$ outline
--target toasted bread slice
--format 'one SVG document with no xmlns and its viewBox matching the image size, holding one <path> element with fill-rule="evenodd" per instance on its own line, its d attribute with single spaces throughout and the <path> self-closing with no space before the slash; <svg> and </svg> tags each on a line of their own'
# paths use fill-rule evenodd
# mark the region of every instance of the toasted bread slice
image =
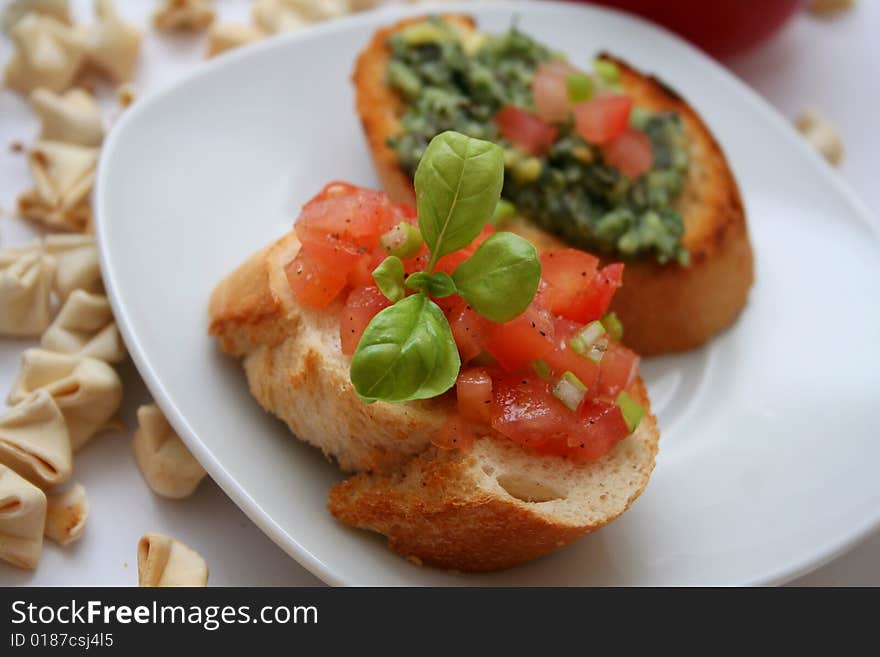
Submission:
<svg viewBox="0 0 880 657">
<path fill-rule="evenodd" d="M 673 110 L 681 116 L 690 142 L 691 164 L 686 185 L 677 204 L 686 225 L 683 243 L 691 257 L 690 267 L 640 260 L 627 263 L 623 287 L 614 297 L 613 307 L 625 325 L 624 341 L 643 356 L 687 350 L 701 345 L 713 335 L 733 322 L 745 305 L 753 279 L 753 260 L 743 207 L 736 181 L 716 140 L 701 119 L 685 100 L 655 77 L 642 74 L 619 59 L 603 54 L 603 58 L 616 62 L 622 73 L 622 84 L 638 106 L 656 110 Z M 386 192 L 397 202 L 414 203 L 415 196 L 411 177 L 399 167 L 395 152 L 387 144 L 388 138 L 399 133 L 403 105 L 397 93 L 386 83 L 386 70 L 390 55 L 388 36 L 423 18 L 410 18 L 377 32 L 357 61 L 353 76 L 357 108 L 379 178 Z M 556 237 L 521 219 L 511 228 L 547 248 L 563 245 Z M 449 15 L 442 17 L 465 30 L 475 30 L 474 20 L 465 15 Z"/>
<path fill-rule="evenodd" d="M 243 359 L 250 390 L 263 408 L 281 418 L 299 438 L 321 449 L 345 470 L 361 473 L 331 489 L 329 507 L 343 523 L 387 534 L 391 546 L 403 555 L 428 564 L 466 571 L 505 568 L 557 549 L 620 516 L 644 489 L 654 465 L 659 433 L 641 380 L 630 391 L 647 410 L 636 432 L 594 463 L 578 464 L 564 458 L 529 452 L 500 436 L 483 436 L 469 452 L 439 450 L 430 444 L 431 436 L 455 408 L 450 396 L 406 404 L 361 403 L 349 379 L 350 359 L 341 353 L 338 317 L 341 301 L 321 311 L 299 304 L 289 289 L 284 269 L 300 249 L 293 232 L 251 257 L 216 288 L 210 301 L 210 330 L 226 353 Z"/>
</svg>

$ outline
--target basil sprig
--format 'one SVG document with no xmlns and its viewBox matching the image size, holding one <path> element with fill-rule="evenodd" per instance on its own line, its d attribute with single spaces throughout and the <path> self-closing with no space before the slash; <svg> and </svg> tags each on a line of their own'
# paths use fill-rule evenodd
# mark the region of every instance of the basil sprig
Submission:
<svg viewBox="0 0 880 657">
<path fill-rule="evenodd" d="M 475 311 L 493 322 L 507 322 L 523 312 L 531 302 L 539 285 L 541 266 L 533 244 L 507 231 L 492 234 L 450 275 L 434 269 L 439 258 L 466 247 L 478 236 L 498 205 L 504 175 L 503 150 L 494 144 L 449 131 L 432 139 L 416 171 L 415 182 L 420 231 L 430 254 L 427 269 L 405 277 L 401 259 L 390 255 L 372 273 L 380 290 L 394 304 L 379 312 L 368 324 L 352 357 L 350 376 L 358 395 L 365 401 L 401 402 L 436 397 L 454 386 L 461 364 L 458 350 L 445 314 L 430 297 L 441 298 L 459 293 Z M 405 287 L 417 292 L 405 297 Z"/>
</svg>

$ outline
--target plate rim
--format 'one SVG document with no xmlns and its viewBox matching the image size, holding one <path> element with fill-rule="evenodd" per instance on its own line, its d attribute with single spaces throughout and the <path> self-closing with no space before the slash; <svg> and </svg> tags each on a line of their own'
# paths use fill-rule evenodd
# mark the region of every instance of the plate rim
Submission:
<svg viewBox="0 0 880 657">
<path fill-rule="evenodd" d="M 155 104 L 195 81 L 244 59 L 256 57 L 265 51 L 287 48 L 289 44 L 319 40 L 326 34 L 366 25 L 379 26 L 389 21 L 433 11 L 474 13 L 521 10 L 526 13 L 586 13 L 614 15 L 620 20 L 633 22 L 659 33 L 688 52 L 688 58 L 696 65 L 704 67 L 708 74 L 728 85 L 797 151 L 809 161 L 813 169 L 851 209 L 857 218 L 880 239 L 880 221 L 844 178 L 840 176 L 798 134 L 793 126 L 757 92 L 718 62 L 666 28 L 629 13 L 603 6 L 574 4 L 555 0 L 545 0 L 540 3 L 527 0 L 505 0 L 481 5 L 460 2 L 411 6 L 391 5 L 317 25 L 301 32 L 277 36 L 199 64 L 194 70 L 149 94 L 127 109 L 109 132 L 101 150 L 93 194 L 96 238 L 102 275 L 117 324 L 139 375 L 177 433 L 223 491 L 261 531 L 286 553 L 315 576 L 331 586 L 357 586 L 359 582 L 346 580 L 269 515 L 234 478 L 199 437 L 169 394 L 133 330 L 126 304 L 121 297 L 109 247 L 103 237 L 108 213 L 104 208 L 110 165 L 118 143 L 124 139 L 130 125 Z M 787 567 L 758 575 L 742 582 L 743 586 L 778 585 L 811 572 L 857 546 L 880 526 L 880 508 L 848 533 L 833 537 Z"/>
</svg>

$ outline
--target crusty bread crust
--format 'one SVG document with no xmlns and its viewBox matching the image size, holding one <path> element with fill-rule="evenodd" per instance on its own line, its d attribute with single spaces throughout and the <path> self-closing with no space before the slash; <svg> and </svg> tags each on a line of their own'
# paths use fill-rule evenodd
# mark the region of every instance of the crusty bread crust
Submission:
<svg viewBox="0 0 880 657">
<path fill-rule="evenodd" d="M 647 76 L 620 60 L 603 53 L 603 57 L 617 63 L 622 71 L 622 84 L 639 106 L 659 110 L 675 110 L 682 118 L 691 144 L 691 164 L 687 184 L 678 205 L 685 221 L 684 245 L 691 253 L 691 266 L 663 265 L 643 260 L 627 263 L 623 287 L 616 295 L 612 306 L 626 326 L 625 342 L 644 356 L 695 349 L 735 320 L 745 305 L 753 279 L 753 259 L 742 202 L 736 181 L 715 138 L 690 105 L 654 76 Z M 357 60 L 353 76 L 356 93 L 356 106 L 381 184 L 394 201 L 414 203 L 412 180 L 398 165 L 396 155 L 386 140 L 399 132 L 402 101 L 386 81 L 386 69 L 390 54 L 387 44 L 390 34 L 424 18 L 417 16 L 378 31 Z M 522 220 L 512 228 L 548 248 L 563 245 L 558 239 Z M 475 25 L 471 17 L 450 14 L 443 17 L 467 30 Z"/>
<path fill-rule="evenodd" d="M 391 548 L 417 563 L 464 571 L 487 571 L 507 568 L 555 551 L 596 530 L 620 516 L 644 490 L 654 466 L 659 436 L 655 418 L 649 413 L 636 432 L 594 463 L 576 465 L 561 458 L 531 454 L 503 438 L 482 438 L 470 452 L 429 449 L 390 475 L 362 473 L 331 488 L 328 507 L 334 516 L 349 525 L 386 534 Z M 630 391 L 648 409 L 649 401 L 641 380 Z M 550 494 L 536 498 L 530 494 L 538 487 L 551 489 Z"/>
<path fill-rule="evenodd" d="M 450 394 L 431 400 L 401 404 L 361 403 L 349 379 L 350 359 L 341 353 L 338 317 L 341 299 L 325 310 L 314 310 L 296 302 L 283 271 L 301 247 L 293 231 L 249 259 L 216 287 L 209 305 L 210 330 L 226 353 L 242 358 L 251 392 L 264 409 L 284 420 L 294 434 L 338 461 L 341 469 L 362 473 L 332 490 L 329 503 L 332 513 L 345 523 L 387 534 L 394 550 L 425 563 L 460 570 L 486 570 L 508 567 L 559 548 L 621 515 L 644 488 L 654 465 L 659 435 L 641 380 L 632 389 L 648 412 L 637 431 L 596 462 L 579 465 L 561 457 L 531 453 L 498 436 L 481 437 L 470 452 L 436 450 L 429 440 L 455 406 Z"/>
</svg>

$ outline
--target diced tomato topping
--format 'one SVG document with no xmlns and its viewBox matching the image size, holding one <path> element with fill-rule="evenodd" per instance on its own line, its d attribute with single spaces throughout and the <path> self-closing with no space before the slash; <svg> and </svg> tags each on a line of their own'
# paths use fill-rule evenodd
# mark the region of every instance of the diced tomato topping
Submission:
<svg viewBox="0 0 880 657">
<path fill-rule="evenodd" d="M 341 243 L 356 253 L 360 249 L 371 249 L 377 246 L 379 237 L 391 227 L 394 216 L 390 202 L 383 192 L 351 187 L 342 183 L 336 183 L 342 191 L 337 194 L 325 191 L 304 206 L 295 224 L 296 235 L 304 245 L 335 243 Z"/>
<path fill-rule="evenodd" d="M 567 78 L 578 71 L 565 61 L 552 61 L 539 65 L 534 74 L 532 84 L 532 93 L 537 115 L 546 121 L 557 123 L 565 121 L 570 113 Z"/>
<path fill-rule="evenodd" d="M 581 405 L 575 414 L 552 395 L 550 384 L 536 377 L 510 374 L 495 380 L 495 394 L 492 412 L 492 428 L 517 443 L 544 453 L 562 455 L 580 461 L 594 460 L 605 454 L 619 441 L 626 437 L 630 432 L 617 405 L 596 401 L 585 401 Z"/>
<path fill-rule="evenodd" d="M 478 314 L 461 297 L 456 297 L 456 301 L 452 302 L 447 317 L 461 357 L 462 362 L 467 363 L 481 353 L 486 348 L 493 331 L 493 324 Z M 443 303 L 447 299 L 442 299 L 438 302 Z"/>
<path fill-rule="evenodd" d="M 374 316 L 383 309 L 391 305 L 389 301 L 376 286 L 360 286 L 353 289 L 349 294 L 340 316 L 340 335 L 342 352 L 347 355 L 353 354 L 365 329 Z"/>
<path fill-rule="evenodd" d="M 502 136 L 512 142 L 524 151 L 534 155 L 544 154 L 555 142 L 559 132 L 558 128 L 548 123 L 537 116 L 521 108 L 512 105 L 508 105 L 501 109 L 496 116 L 495 121 L 498 126 Z"/>
<path fill-rule="evenodd" d="M 576 422 L 576 416 L 550 393 L 550 383 L 533 375 L 509 374 L 500 377 L 494 381 L 494 401 L 491 422 L 492 428 L 513 441 L 529 447 L 538 447 L 550 441 L 560 441 L 564 443 Z"/>
<path fill-rule="evenodd" d="M 623 263 L 613 263 L 606 266 L 597 272 L 589 294 L 585 297 L 579 310 L 580 321 L 584 323 L 598 319 L 607 312 L 613 297 L 617 289 L 622 286 L 624 267 Z"/>
<path fill-rule="evenodd" d="M 630 433 L 620 408 L 614 404 L 597 400 L 591 400 L 585 399 L 578 408 L 577 414 L 582 431 L 569 436 L 567 443 L 569 450 L 569 455 L 577 460 L 585 461 L 597 459 L 609 451 L 618 442 L 627 437 Z"/>
<path fill-rule="evenodd" d="M 600 368 L 598 385 L 596 395 L 609 399 L 615 399 L 620 392 L 628 388 L 637 377 L 640 359 L 636 354 L 619 343 L 611 342 L 608 349 L 604 354 L 600 362 Z"/>
<path fill-rule="evenodd" d="M 432 436 L 431 441 L 434 445 L 442 449 L 469 449 L 477 437 L 473 427 L 465 419 L 458 415 L 451 415 L 440 428 L 437 433 Z"/>
<path fill-rule="evenodd" d="M 307 205 L 313 202 L 354 194 L 361 189 L 357 186 L 343 181 L 332 181 L 324 186 L 320 192 L 307 202 Z"/>
<path fill-rule="evenodd" d="M 381 249 L 378 249 L 360 256 L 348 276 L 348 283 L 352 286 L 366 286 L 375 285 L 375 281 L 372 275 L 372 273 L 387 256 Z"/>
<path fill-rule="evenodd" d="M 436 300 L 448 320 L 463 363 L 489 355 L 498 363 L 490 367 L 464 366 L 456 381 L 457 410 L 431 440 L 443 449 L 468 448 L 482 431 L 490 427 L 513 441 L 546 454 L 556 454 L 580 461 L 598 458 L 628 434 L 621 411 L 613 402 L 620 391 L 629 387 L 637 375 L 639 360 L 633 352 L 612 341 L 598 364 L 571 349 L 568 342 L 585 324 L 603 316 L 622 281 L 623 264 L 612 264 L 600 269 L 597 257 L 570 248 L 541 254 L 542 276 L 536 297 L 523 314 L 501 325 L 482 317 L 458 294 Z M 376 286 L 371 273 L 387 255 L 378 242 L 382 234 L 401 221 L 418 223 L 414 208 L 392 205 L 386 195 L 343 183 L 331 183 L 305 206 L 295 228 L 302 244 L 298 255 L 284 268 L 291 288 L 301 302 L 323 308 L 349 288 L 339 319 L 342 353 L 352 355 L 371 319 L 391 304 Z M 553 395 L 555 382 L 569 370 L 587 387 L 587 393 L 575 413 Z M 439 260 L 436 269 L 450 274 L 494 232 L 488 224 L 470 245 Z M 430 254 L 425 246 L 418 256 L 403 261 L 407 273 L 426 269 Z M 608 154 L 621 147 L 629 133 L 605 145 Z M 560 67 L 549 72 L 563 79 L 568 73 Z"/>
<path fill-rule="evenodd" d="M 602 147 L 603 156 L 607 164 L 617 169 L 626 176 L 632 179 L 637 178 L 650 169 L 652 164 L 652 156 L 651 143 L 648 137 L 644 132 L 631 128 L 627 128 L 621 134 L 607 142 Z"/>
<path fill-rule="evenodd" d="M 306 304 L 320 308 L 326 307 L 340 293 L 347 283 L 347 276 L 355 262 L 348 253 L 330 248 L 307 249 L 302 247 L 296 257 L 286 266 L 285 271 L 289 285 L 297 299 Z"/>
<path fill-rule="evenodd" d="M 554 328 L 552 315 L 545 309 L 533 303 L 525 312 L 509 322 L 494 325 L 491 337 L 486 347 L 488 351 L 504 369 L 511 372 L 525 369 L 536 360 L 541 359 L 554 348 Z"/>
<path fill-rule="evenodd" d="M 632 98 L 626 95 L 606 93 L 601 93 L 594 98 L 574 105 L 573 110 L 575 117 L 575 131 L 586 141 L 597 144 L 603 144 L 620 135 L 627 128 L 630 114 L 633 104 Z"/>
<path fill-rule="evenodd" d="M 540 256 L 542 268 L 542 278 L 547 284 L 541 291 L 541 303 L 551 312 L 586 324 L 583 308 L 588 301 L 587 297 L 591 292 L 599 262 L 596 257 L 575 249 L 562 249 L 544 253 Z"/>
<path fill-rule="evenodd" d="M 595 396 L 600 369 L 598 364 L 572 350 L 568 344 L 569 339 L 573 336 L 582 328 L 582 324 L 558 317 L 554 322 L 555 336 L 556 343 L 554 349 L 546 355 L 543 359 L 551 369 L 554 378 L 558 378 L 566 371 L 571 371 L 588 389 L 588 396 Z"/>
<path fill-rule="evenodd" d="M 482 367 L 470 367 L 462 370 L 458 377 L 456 384 L 456 393 L 459 413 L 466 420 L 488 426 L 491 420 L 493 397 L 493 385 L 492 378 L 488 370 Z"/>
<path fill-rule="evenodd" d="M 405 204 L 396 204 L 392 206 L 392 211 L 394 218 L 393 224 L 395 225 L 401 221 L 405 221 L 416 226 L 418 225 L 418 217 L 416 208 L 413 206 Z"/>
</svg>

